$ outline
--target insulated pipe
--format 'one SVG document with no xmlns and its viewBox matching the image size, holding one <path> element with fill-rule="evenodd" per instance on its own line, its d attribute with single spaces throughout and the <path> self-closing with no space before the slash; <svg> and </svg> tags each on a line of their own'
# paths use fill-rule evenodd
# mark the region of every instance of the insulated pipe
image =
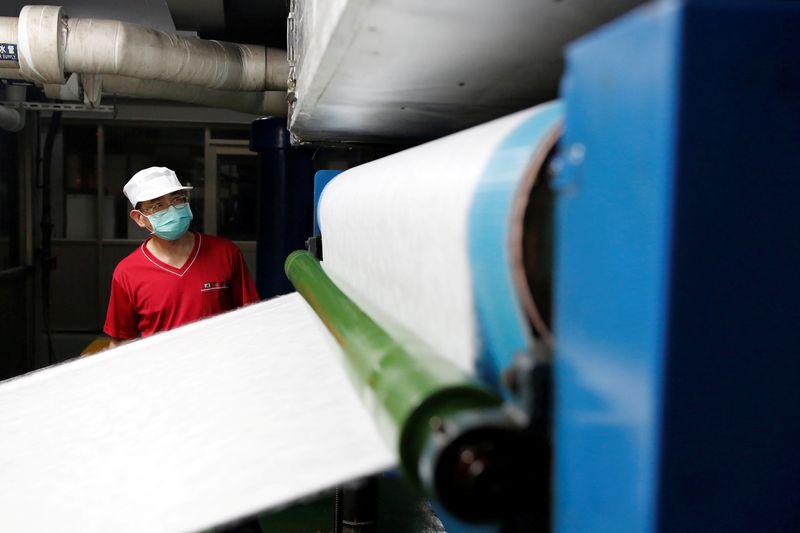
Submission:
<svg viewBox="0 0 800 533">
<path fill-rule="evenodd" d="M 532 484 L 526 476 L 533 474 L 544 480 L 547 449 L 524 438 L 519 426 L 500 408 L 500 398 L 470 380 L 457 369 L 438 357 L 417 357 L 395 341 L 345 295 L 326 275 L 317 261 L 305 251 L 295 251 L 286 259 L 285 268 L 288 277 L 340 344 L 358 381 L 370 389 L 383 408 L 375 415 L 388 417 L 397 431 L 397 444 L 402 467 L 410 481 L 437 499 L 456 516 L 473 521 L 494 521 L 509 515 Z"/>
<path fill-rule="evenodd" d="M 16 80 L 24 80 L 24 78 L 19 69 L 19 68 L 0 68 L 0 79 L 7 80 L 11 79 Z M 0 62 L 1 63 L 9 63 L 7 62 Z"/>
<path fill-rule="evenodd" d="M 214 107 L 221 107 L 247 113 L 277 116 L 286 116 L 287 110 L 286 93 L 282 91 L 242 92 L 219 90 L 183 85 L 156 80 L 144 80 L 121 76 L 101 76 L 102 93 L 116 94 L 122 96 L 170 100 Z"/>
<path fill-rule="evenodd" d="M 18 27 L 18 17 L 0 17 L 0 41 L 5 43 L 10 42 L 17 43 Z"/>
<path fill-rule="evenodd" d="M 67 72 L 109 74 L 201 86 L 213 89 L 244 91 L 286 90 L 289 67 L 285 52 L 260 46 L 182 37 L 126 22 L 78 18 L 67 20 L 67 34 L 64 55 L 64 67 Z"/>
<path fill-rule="evenodd" d="M 25 111 L 21 109 L 15 109 L 5 106 L 0 106 L 0 129 L 1 129 L 13 132 L 17 132 L 23 129 L 25 125 Z"/>
<path fill-rule="evenodd" d="M 0 106 L 0 129 L 15 132 L 21 131 L 25 125 L 26 112 L 20 105 L 19 107 L 7 106 Z M 5 90 L 6 100 L 13 102 L 25 102 L 26 90 L 25 86 L 6 85 Z"/>
<path fill-rule="evenodd" d="M 212 89 L 256 92 L 287 89 L 288 65 L 285 51 L 257 46 L 181 37 L 127 22 L 65 17 L 62 8 L 54 6 L 24 6 L 18 19 L 0 16 L 0 35 L 6 43 L 15 43 L 19 49 L 19 61 L 0 61 L 0 68 L 18 67 L 26 79 L 41 84 L 63 84 L 65 73 L 108 74 L 200 86 Z"/>
<path fill-rule="evenodd" d="M 64 51 L 66 40 L 64 16 L 62 7 L 54 6 L 23 6 L 18 21 L 18 38 L 19 68 L 25 78 L 38 83 L 62 84 L 65 78 L 64 67 Z"/>
</svg>

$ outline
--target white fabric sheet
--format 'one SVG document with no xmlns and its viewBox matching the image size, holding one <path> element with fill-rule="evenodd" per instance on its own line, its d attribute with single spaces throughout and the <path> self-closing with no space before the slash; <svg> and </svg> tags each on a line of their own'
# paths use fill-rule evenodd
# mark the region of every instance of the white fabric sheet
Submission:
<svg viewBox="0 0 800 533">
<path fill-rule="evenodd" d="M 393 467 L 396 457 L 381 439 L 342 369 L 340 348 L 302 298 L 294 293 L 122 346 L 113 350 L 0 383 L 0 532 L 170 532 L 199 530 L 267 508 L 278 506 L 349 479 Z"/>
</svg>

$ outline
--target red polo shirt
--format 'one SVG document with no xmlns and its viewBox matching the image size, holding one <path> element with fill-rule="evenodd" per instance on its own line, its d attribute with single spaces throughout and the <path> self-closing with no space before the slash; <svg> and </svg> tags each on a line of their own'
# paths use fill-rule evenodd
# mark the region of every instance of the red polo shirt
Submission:
<svg viewBox="0 0 800 533">
<path fill-rule="evenodd" d="M 125 339 L 144 337 L 251 303 L 259 301 L 259 297 L 239 248 L 231 242 L 223 238 L 195 233 L 194 247 L 186 263 L 180 268 L 175 268 L 160 261 L 146 249 L 146 241 L 118 264 L 113 274 L 110 298 L 105 325 L 103 331 L 114 338 Z"/>
</svg>

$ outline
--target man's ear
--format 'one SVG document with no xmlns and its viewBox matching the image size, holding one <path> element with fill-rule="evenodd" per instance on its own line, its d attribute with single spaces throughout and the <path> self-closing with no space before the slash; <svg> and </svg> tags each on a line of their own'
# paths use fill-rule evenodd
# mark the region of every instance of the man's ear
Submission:
<svg viewBox="0 0 800 533">
<path fill-rule="evenodd" d="M 134 209 L 130 211 L 129 216 L 139 227 L 150 230 L 147 225 L 147 218 L 139 211 Z"/>
</svg>

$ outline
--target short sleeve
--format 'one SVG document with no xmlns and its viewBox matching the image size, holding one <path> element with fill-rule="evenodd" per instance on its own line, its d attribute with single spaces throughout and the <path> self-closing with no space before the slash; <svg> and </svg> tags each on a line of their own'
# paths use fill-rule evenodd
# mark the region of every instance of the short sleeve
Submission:
<svg viewBox="0 0 800 533">
<path fill-rule="evenodd" d="M 119 339 L 131 339 L 139 336 L 138 319 L 136 311 L 132 303 L 131 297 L 119 278 L 118 272 L 116 270 L 112 278 L 109 302 L 105 323 L 103 330 L 107 335 Z"/>
</svg>

